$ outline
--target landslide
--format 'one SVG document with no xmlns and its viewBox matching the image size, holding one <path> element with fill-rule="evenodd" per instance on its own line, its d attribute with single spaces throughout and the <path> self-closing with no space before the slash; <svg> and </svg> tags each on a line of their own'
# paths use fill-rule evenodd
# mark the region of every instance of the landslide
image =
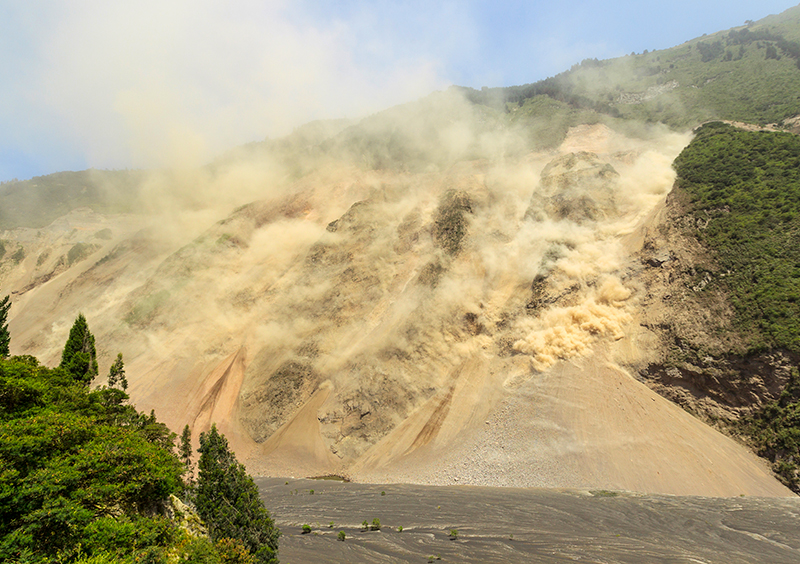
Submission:
<svg viewBox="0 0 800 564">
<path fill-rule="evenodd" d="M 452 123 L 449 130 L 469 135 L 424 166 L 372 168 L 334 159 L 234 210 L 200 233 L 130 220 L 127 230 L 114 228 L 115 219 L 91 213 L 73 214 L 42 229 L 5 231 L 2 237 L 27 253 L 24 261 L 2 258 L 3 290 L 14 292 L 11 324 L 13 352 L 35 353 L 56 363 L 64 334 L 77 311 L 83 310 L 104 350 L 98 351 L 102 367 L 124 352 L 132 396 L 140 409 L 153 409 L 174 429 L 189 423 L 196 436 L 214 421 L 252 471 L 264 475 L 345 475 L 364 481 L 601 488 L 703 495 L 788 495 L 747 450 L 663 399 L 636 380 L 637 367 L 648 365 L 654 341 L 639 323 L 641 234 L 654 224 L 675 176 L 669 165 L 689 138 L 656 127 L 644 137 L 630 137 L 602 125 L 574 127 L 557 151 L 501 154 L 488 150 L 483 158 L 469 158 L 487 139 L 486 125 L 462 106 L 464 124 Z M 30 282 L 75 244 L 109 228 L 113 237 L 44 282 Z M 505 147 L 520 147 L 512 131 L 499 131 Z M 337 150 L 350 143 L 354 132 L 345 130 Z"/>
<path fill-rule="evenodd" d="M 657 226 L 646 233 L 640 258 L 643 265 L 641 281 L 645 289 L 640 322 L 656 335 L 658 355 L 638 370 L 643 380 L 661 394 L 742 441 L 768 460 L 783 483 L 800 492 L 798 465 L 800 461 L 800 395 L 798 369 L 800 358 L 800 246 L 800 139 L 789 133 L 743 130 L 718 122 L 704 125 L 675 161 L 678 178 Z"/>
</svg>

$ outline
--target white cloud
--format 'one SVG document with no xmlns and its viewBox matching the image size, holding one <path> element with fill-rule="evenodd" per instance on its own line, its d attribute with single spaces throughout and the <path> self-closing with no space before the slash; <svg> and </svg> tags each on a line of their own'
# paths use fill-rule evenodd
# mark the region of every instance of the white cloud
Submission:
<svg viewBox="0 0 800 564">
<path fill-rule="evenodd" d="M 2 144 L 21 147 L 29 137 L 42 136 L 46 130 L 75 152 L 84 154 L 88 166 L 108 167 L 194 164 L 239 143 L 287 133 L 308 119 L 363 115 L 422 96 L 447 84 L 439 76 L 439 62 L 412 48 L 413 56 L 398 57 L 397 46 L 384 41 L 381 28 L 368 28 L 369 17 L 321 22 L 283 2 L 162 1 L 114 2 L 90 0 L 71 3 L 55 17 L 38 18 L 58 8 L 58 2 L 45 2 L 14 11 L 14 22 L 28 22 L 22 38 L 31 54 L 23 72 L 18 72 L 0 90 L 16 112 L 0 117 L 0 122 L 15 128 Z"/>
</svg>

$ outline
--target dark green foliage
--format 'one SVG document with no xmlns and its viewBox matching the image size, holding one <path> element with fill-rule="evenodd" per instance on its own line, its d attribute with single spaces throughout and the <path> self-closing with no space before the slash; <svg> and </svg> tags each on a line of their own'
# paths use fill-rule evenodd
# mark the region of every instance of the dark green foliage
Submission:
<svg viewBox="0 0 800 564">
<path fill-rule="evenodd" d="M 24 248 L 20 245 L 15 252 L 10 257 L 14 264 L 18 264 L 25 258 L 26 254 Z"/>
<path fill-rule="evenodd" d="M 694 214 L 700 227 L 696 234 L 714 253 L 724 278 L 717 283 L 729 289 L 731 302 L 735 309 L 737 327 L 750 337 L 750 351 L 780 346 L 800 353 L 800 220 L 800 140 L 792 134 L 742 131 L 721 123 L 710 123 L 699 129 L 695 139 L 675 161 L 680 187 L 691 196 Z"/>
<path fill-rule="evenodd" d="M 251 478 L 242 474 L 231 453 L 221 457 L 234 465 L 227 465 L 225 496 L 216 494 L 209 483 L 204 490 L 205 498 L 232 504 L 248 518 L 221 524 L 236 533 L 209 538 L 187 536 L 175 523 L 162 516 L 168 496 L 185 490 L 181 479 L 186 467 L 171 450 L 176 436 L 153 416 L 140 413 L 127 403 L 128 395 L 116 388 L 89 389 L 63 369 L 42 367 L 34 357 L 25 356 L 0 359 L 0 562 L 66 562 L 78 560 L 98 563 L 138 562 L 166 563 L 173 554 L 177 561 L 216 564 L 275 562 L 278 535 L 261 504 Z M 253 539 L 271 542 L 267 547 L 253 546 Z"/>
<path fill-rule="evenodd" d="M 727 293 L 735 312 L 735 329 L 748 338 L 748 353 L 781 349 L 800 354 L 800 139 L 792 134 L 742 131 L 718 122 L 707 124 L 697 131 L 697 136 L 675 161 L 679 187 L 690 196 L 697 238 L 712 252 L 720 273 L 708 287 Z M 758 453 L 772 462 L 775 473 L 789 487 L 800 493 L 800 377 L 794 368 L 790 381 L 777 400 L 768 403 L 740 424 Z"/>
<path fill-rule="evenodd" d="M 10 334 L 8 329 L 7 318 L 11 303 L 10 302 L 10 296 L 7 296 L 0 301 L 0 358 L 4 358 L 10 355 Z"/>
<path fill-rule="evenodd" d="M 50 369 L 40 366 L 34 357 L 13 357 L 7 360 L 0 359 L 0 560 L 9 561 L 28 553 L 31 561 L 44 561 L 59 554 L 62 561 L 74 559 L 78 555 L 109 554 L 109 561 L 120 561 L 149 545 L 167 546 L 178 532 L 172 523 L 156 514 L 168 495 L 178 491 L 182 466 L 173 454 L 145 431 L 153 422 L 124 403 L 128 396 L 118 390 L 100 390 L 92 392 L 62 369 Z"/>
<path fill-rule="evenodd" d="M 745 421 L 745 427 L 750 433 L 755 443 L 758 454 L 772 461 L 773 469 L 783 483 L 796 492 L 800 492 L 800 375 L 795 368 L 791 374 L 790 381 L 777 400 L 768 403 L 751 418 Z"/>
<path fill-rule="evenodd" d="M 77 262 L 87 257 L 96 247 L 92 245 L 82 242 L 78 242 L 70 248 L 67 254 L 67 265 L 70 266 Z"/>
<path fill-rule="evenodd" d="M 617 118 L 629 118 L 646 122 L 662 122 L 674 127 L 684 128 L 713 119 L 737 120 L 752 123 L 775 123 L 800 113 L 800 44 L 798 35 L 800 10 L 795 6 L 766 24 L 760 22 L 748 29 L 736 29 L 695 40 L 668 49 L 602 61 L 587 59 L 560 74 L 532 84 L 479 90 L 460 88 L 467 99 L 476 104 L 507 112 L 511 120 L 536 128 L 550 122 L 542 133 L 555 141 L 558 137 L 558 128 L 572 121 L 571 113 L 584 112 L 584 117 L 609 123 Z M 542 98 L 548 103 L 537 102 L 533 116 L 519 120 L 529 103 Z"/>
<path fill-rule="evenodd" d="M 212 539 L 217 540 L 224 538 L 239 539 L 261 564 L 277 563 L 278 540 L 280 533 L 273 523 L 259 496 L 257 487 L 242 465 L 238 462 L 228 446 L 227 440 L 217 430 L 214 424 L 209 431 L 200 435 L 200 454 L 195 502 L 199 514 L 206 524 Z"/>
<path fill-rule="evenodd" d="M 110 368 L 108 379 L 108 385 L 112 388 L 119 386 L 123 391 L 127 390 L 128 384 L 125 374 L 123 359 L 122 353 L 118 353 L 117 358 Z"/>
<path fill-rule="evenodd" d="M 193 500 L 195 491 L 194 474 L 192 459 L 191 431 L 188 424 L 184 428 L 181 435 L 178 454 L 184 466 L 184 497 L 188 500 Z"/>
<path fill-rule="evenodd" d="M 60 367 L 68 372 L 77 381 L 83 382 L 88 385 L 98 374 L 98 367 L 96 358 L 95 341 L 94 337 L 90 331 L 85 318 L 81 312 L 73 325 L 63 351 Z"/>
<path fill-rule="evenodd" d="M 179 451 L 179 455 L 183 463 L 188 467 L 191 463 L 192 454 L 191 437 L 191 431 L 189 425 L 187 424 L 182 431 Z"/>
</svg>

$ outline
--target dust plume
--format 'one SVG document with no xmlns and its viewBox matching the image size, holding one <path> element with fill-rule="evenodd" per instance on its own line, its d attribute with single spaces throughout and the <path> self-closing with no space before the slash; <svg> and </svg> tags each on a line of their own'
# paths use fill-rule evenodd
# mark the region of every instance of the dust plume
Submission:
<svg viewBox="0 0 800 564">
<path fill-rule="evenodd" d="M 459 89 L 450 89 L 361 119 L 310 124 L 281 139 L 243 146 L 202 167 L 176 167 L 145 174 L 135 193 L 142 216 L 128 216 L 129 231 L 111 227 L 112 238 L 94 245 L 88 258 L 61 272 L 55 263 L 90 227 L 61 231 L 60 250 L 38 266 L 33 251 L 21 287 L 32 284 L 14 317 L 20 347 L 53 359 L 78 306 L 84 310 L 102 347 L 100 365 L 124 352 L 132 394 L 141 408 L 153 408 L 173 427 L 220 417 L 241 448 L 267 465 L 272 435 L 292 436 L 291 423 L 312 398 L 325 398 L 317 417 L 300 417 L 320 427 L 318 442 L 345 464 L 355 460 L 424 406 L 463 401 L 459 398 L 498 397 L 511 373 L 518 382 L 565 359 L 589 353 L 599 341 L 624 338 L 636 296 L 625 275 L 629 257 L 621 241 L 664 198 L 675 176 L 669 165 L 688 138 L 657 127 L 633 137 L 599 124 L 572 129 L 559 149 L 537 152 L 526 131 L 504 114 L 466 101 Z M 458 417 L 480 418 L 490 403 L 459 411 Z M 37 292 L 55 304 L 45 316 L 37 306 Z M 53 274 L 51 284 L 33 283 Z M 46 318 L 44 330 L 31 320 Z M 329 465 L 327 455 L 313 464 Z"/>
</svg>

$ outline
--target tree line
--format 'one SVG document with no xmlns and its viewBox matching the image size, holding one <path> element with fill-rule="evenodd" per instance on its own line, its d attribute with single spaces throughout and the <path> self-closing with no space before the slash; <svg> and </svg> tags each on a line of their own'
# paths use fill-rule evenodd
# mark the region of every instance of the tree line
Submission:
<svg viewBox="0 0 800 564">
<path fill-rule="evenodd" d="M 10 336 L 7 321 L 11 298 L 0 299 L 0 561 L 18 564 L 36 562 L 78 562 L 83 564 L 189 562 L 255 564 L 277 564 L 279 532 L 260 498 L 255 484 L 215 426 L 201 435 L 196 479 L 190 428 L 185 426 L 176 452 L 176 435 L 151 414 L 141 413 L 129 404 L 128 385 L 121 352 L 109 368 L 106 384 L 92 388 L 98 369 L 95 341 L 84 315 L 79 314 L 72 327 L 58 368 L 47 368 L 32 356 L 9 356 Z M 177 499 L 191 515 L 179 515 Z M 200 527 L 188 527 L 193 514 Z"/>
</svg>

